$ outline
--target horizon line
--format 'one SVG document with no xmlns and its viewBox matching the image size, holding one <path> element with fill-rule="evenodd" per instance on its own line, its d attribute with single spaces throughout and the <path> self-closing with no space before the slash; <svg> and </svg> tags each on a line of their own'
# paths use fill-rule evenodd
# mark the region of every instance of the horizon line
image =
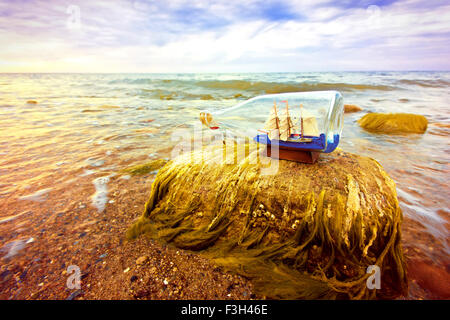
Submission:
<svg viewBox="0 0 450 320">
<path fill-rule="evenodd" d="M 314 71 L 265 71 L 257 72 L 253 71 L 249 72 L 212 72 L 176 72 L 172 71 L 164 72 L 0 72 L 0 74 L 248 74 L 271 73 L 339 73 L 343 72 L 350 73 L 354 72 L 355 73 L 359 72 L 363 73 L 376 72 L 450 72 L 450 70 L 439 70 L 432 69 L 428 70 L 346 70 Z"/>
</svg>

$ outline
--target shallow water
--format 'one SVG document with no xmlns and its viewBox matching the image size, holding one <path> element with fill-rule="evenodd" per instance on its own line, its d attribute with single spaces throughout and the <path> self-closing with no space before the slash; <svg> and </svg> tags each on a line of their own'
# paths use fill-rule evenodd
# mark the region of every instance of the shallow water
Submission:
<svg viewBox="0 0 450 320">
<path fill-rule="evenodd" d="M 379 161 L 397 183 L 398 196 L 405 216 L 421 223 L 432 236 L 440 242 L 448 255 L 448 221 L 450 214 L 450 193 L 447 183 L 450 179 L 450 114 L 448 104 L 450 97 L 450 73 L 434 72 L 399 72 L 349 73 L 207 74 L 0 74 L 0 199 L 12 198 L 45 202 L 46 194 L 53 185 L 68 183 L 92 174 L 97 193 L 92 199 L 100 210 L 107 200 L 107 185 L 99 183 L 98 173 L 105 173 L 99 177 L 105 177 L 121 168 L 124 162 L 143 157 L 150 159 L 163 157 L 163 150 L 178 143 L 170 135 L 175 128 L 192 126 L 198 123 L 198 111 L 227 108 L 247 98 L 266 93 L 335 89 L 343 94 L 345 103 L 358 105 L 364 108 L 363 112 L 345 115 L 345 123 L 340 147 L 347 151 L 369 156 Z M 427 117 L 430 126 L 425 134 L 395 135 L 370 134 L 361 129 L 356 122 L 365 112 L 404 112 L 421 114 Z M 15 212 L 8 212 L 3 216 L 10 216 Z"/>
</svg>

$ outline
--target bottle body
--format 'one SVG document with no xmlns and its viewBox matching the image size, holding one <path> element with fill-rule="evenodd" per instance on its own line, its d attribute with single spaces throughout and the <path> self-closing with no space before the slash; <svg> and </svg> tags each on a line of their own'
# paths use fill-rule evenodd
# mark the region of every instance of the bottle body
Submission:
<svg viewBox="0 0 450 320">
<path fill-rule="evenodd" d="M 276 143 L 283 147 L 322 152 L 331 152 L 338 146 L 343 127 L 343 97 L 338 91 L 316 91 L 314 92 L 300 92 L 264 95 L 255 97 L 230 108 L 212 112 L 205 111 L 200 114 L 200 120 L 207 127 L 213 130 L 219 130 L 231 132 L 235 135 L 248 137 L 260 143 L 269 144 Z"/>
</svg>

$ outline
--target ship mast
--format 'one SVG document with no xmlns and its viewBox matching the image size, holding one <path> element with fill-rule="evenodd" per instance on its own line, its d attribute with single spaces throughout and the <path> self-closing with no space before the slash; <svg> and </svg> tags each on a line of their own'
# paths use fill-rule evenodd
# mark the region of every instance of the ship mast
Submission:
<svg viewBox="0 0 450 320">
<path fill-rule="evenodd" d="M 277 106 L 275 101 L 274 100 L 274 105 L 268 118 L 265 124 L 264 129 L 268 131 L 265 133 L 267 133 L 270 139 L 277 138 L 278 138 L 279 133 L 280 129 L 280 120 L 277 113 Z M 259 130 L 263 132 L 265 131 Z"/>
<path fill-rule="evenodd" d="M 276 129 L 280 130 L 278 129 L 281 129 L 279 127 L 280 123 L 279 125 L 279 120 L 277 112 L 277 107 L 275 99 L 274 101 L 274 106 L 273 108 L 275 116 L 276 122 Z"/>
<path fill-rule="evenodd" d="M 283 100 L 285 101 L 281 101 L 286 103 L 286 108 L 285 115 L 282 117 L 280 127 L 280 139 L 283 140 L 287 141 L 289 138 L 294 127 L 292 120 L 290 116 L 289 111 L 288 100 Z"/>
<path fill-rule="evenodd" d="M 291 133 L 290 118 L 288 105 L 288 101 L 286 99 L 286 113 L 287 129 L 287 133 L 288 133 L 287 137 L 290 137 Z"/>
<path fill-rule="evenodd" d="M 303 106 L 304 105 L 300 104 L 300 117 L 301 133 L 301 139 L 303 139 L 304 135 L 303 117 L 302 116 L 303 110 Z"/>
</svg>

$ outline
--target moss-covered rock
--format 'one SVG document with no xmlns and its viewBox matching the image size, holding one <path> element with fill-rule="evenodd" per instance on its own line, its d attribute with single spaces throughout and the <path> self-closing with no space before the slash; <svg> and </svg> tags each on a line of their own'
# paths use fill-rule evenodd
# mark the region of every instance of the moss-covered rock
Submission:
<svg viewBox="0 0 450 320">
<path fill-rule="evenodd" d="M 313 165 L 281 160 L 269 160 L 261 156 L 257 144 L 215 146 L 181 156 L 171 161 L 160 170 L 152 186 L 152 191 L 143 214 L 127 233 L 130 239 L 142 234 L 170 243 L 180 248 L 199 251 L 220 266 L 252 279 L 257 292 L 270 298 L 292 299 L 345 298 L 393 298 L 405 293 L 407 288 L 404 259 L 400 244 L 400 226 L 402 218 L 393 181 L 375 160 L 340 151 L 323 156 Z M 371 290 L 365 285 L 369 275 L 365 272 L 370 265 L 380 266 L 382 286 L 380 290 Z"/>
<path fill-rule="evenodd" d="M 419 115 L 403 113 L 392 113 L 388 114 L 376 113 L 369 113 L 364 116 L 360 119 L 358 121 L 361 127 L 369 131 L 379 133 L 423 133 L 426 131 L 428 123 L 426 117 Z"/>
</svg>

